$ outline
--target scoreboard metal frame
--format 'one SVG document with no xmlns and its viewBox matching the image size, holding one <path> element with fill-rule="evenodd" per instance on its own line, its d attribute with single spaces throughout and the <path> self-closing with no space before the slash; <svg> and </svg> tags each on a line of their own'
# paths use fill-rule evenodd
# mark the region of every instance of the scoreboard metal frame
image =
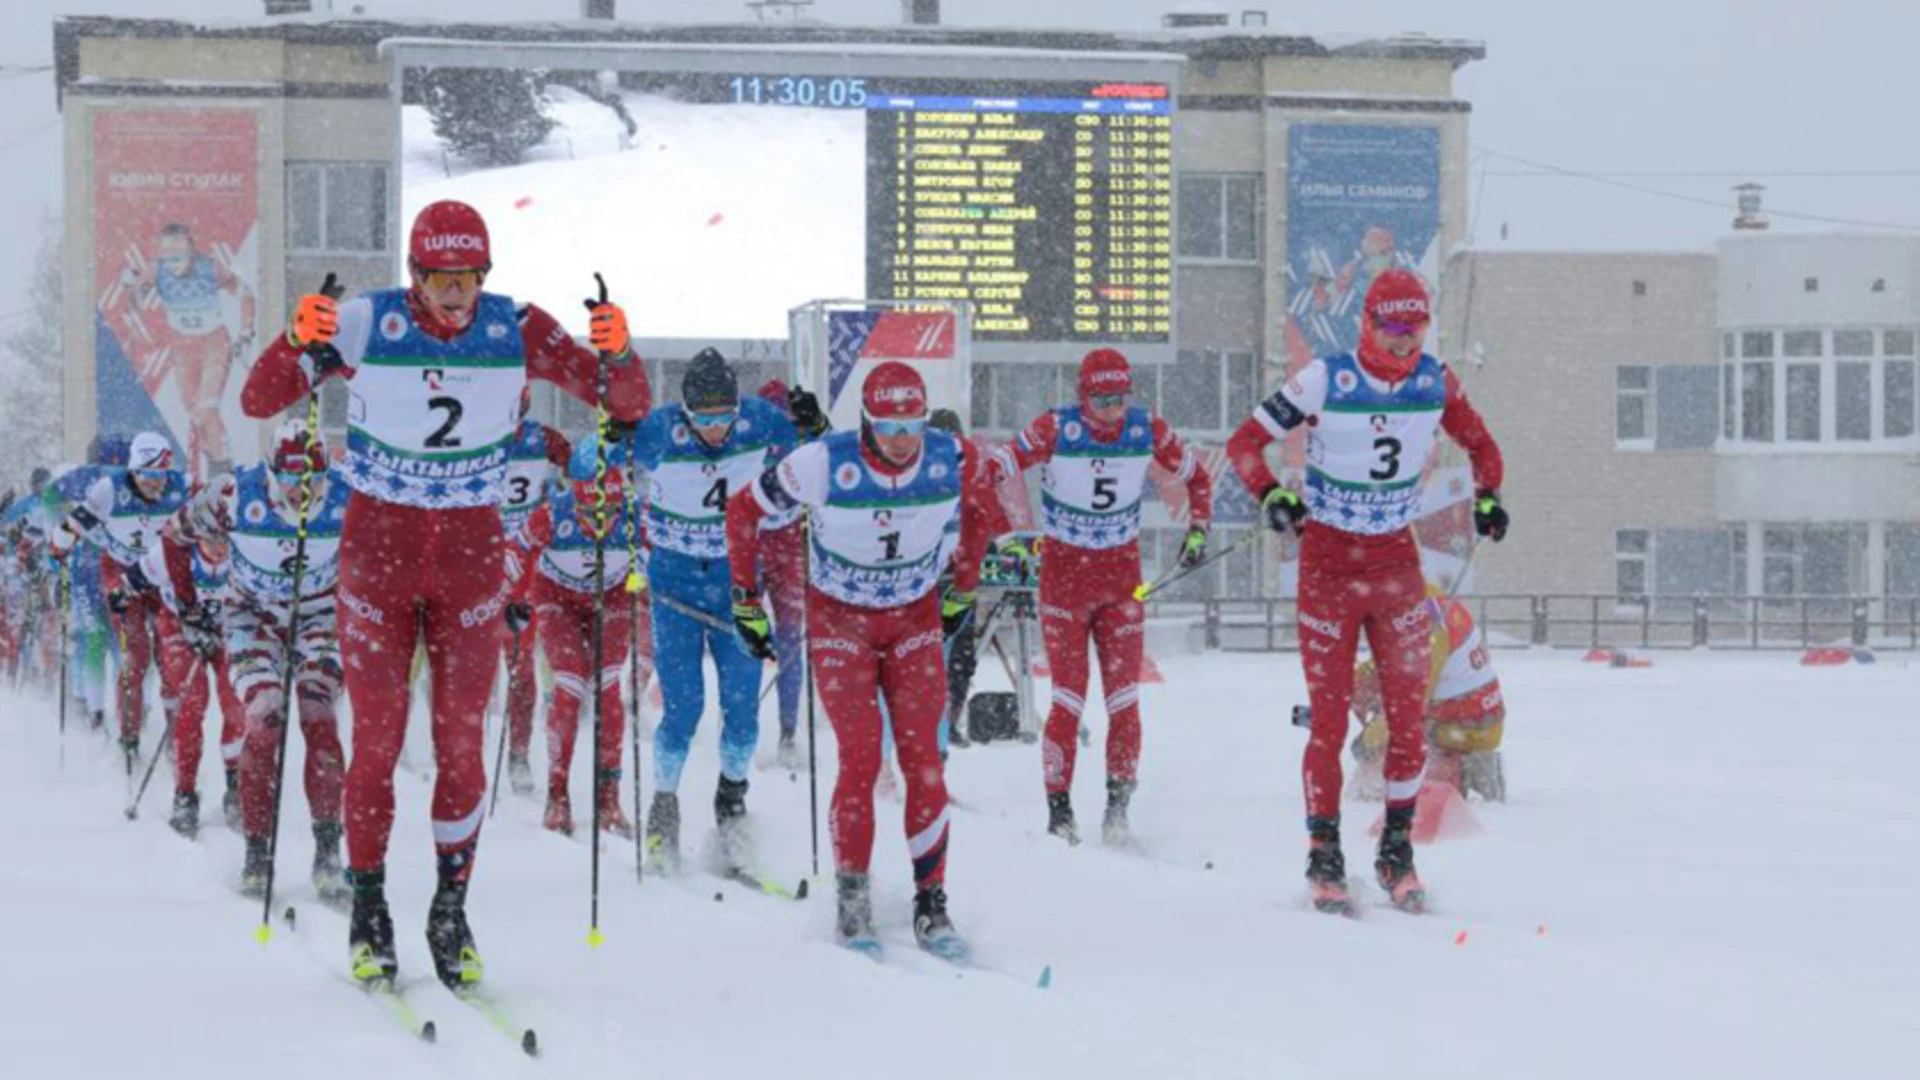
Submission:
<svg viewBox="0 0 1920 1080">
<path fill-rule="evenodd" d="M 405 37 L 384 40 L 378 50 L 391 64 L 390 94 L 395 114 L 392 158 L 396 178 L 402 158 L 400 114 L 405 71 L 417 68 L 494 68 L 605 71 L 747 78 L 790 76 L 823 80 L 900 79 L 990 83 L 1149 83 L 1166 85 L 1170 116 L 1177 116 L 1184 56 L 1175 53 L 1112 52 L 858 43 L 768 45 L 662 42 L 608 43 L 532 43 Z M 982 341 L 974 340 L 973 359 L 990 362 L 1071 363 L 1102 341 L 1078 340 Z M 1175 357 L 1178 327 L 1177 188 L 1169 191 L 1168 330 L 1166 342 L 1128 341 L 1119 345 L 1135 363 L 1170 363 Z M 404 236 L 399 182 L 387 184 L 389 236 Z M 863 236 L 848 239 L 868 248 L 871 212 L 863 219 Z M 821 108 L 842 104 L 822 100 L 790 103 Z M 1063 221 L 1063 244 L 1073 242 Z M 395 268 L 404 280 L 404 264 Z"/>
</svg>

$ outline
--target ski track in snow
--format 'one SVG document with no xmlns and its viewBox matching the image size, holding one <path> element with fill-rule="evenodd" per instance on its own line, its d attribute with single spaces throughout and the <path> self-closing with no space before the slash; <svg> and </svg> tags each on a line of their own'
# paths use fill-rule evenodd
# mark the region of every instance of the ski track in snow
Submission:
<svg viewBox="0 0 1920 1080">
<path fill-rule="evenodd" d="M 1144 687 L 1145 759 L 1133 815 L 1146 855 L 1062 846 L 1046 837 L 1037 746 L 1004 745 L 955 751 L 949 783 L 972 810 L 954 810 L 949 883 L 953 914 L 986 971 L 958 971 L 911 949 L 908 868 L 897 800 L 877 801 L 876 914 L 890 957 L 881 966 L 831 945 L 831 864 L 805 903 L 761 897 L 700 872 L 634 885 L 631 844 L 610 842 L 602 869 L 602 948 L 588 949 L 588 846 L 542 832 L 538 804 L 507 794 L 483 835 L 469 909 L 494 992 L 541 1035 L 537 1065 L 432 982 L 422 931 L 433 875 L 427 781 L 402 771 L 389 875 L 403 972 L 440 1045 L 412 1043 L 344 981 L 345 919 L 315 903 L 305 879 L 311 848 L 295 737 L 282 845 L 284 902 L 299 906 L 300 930 L 255 943 L 259 905 L 234 895 L 242 844 L 218 822 L 219 769 L 210 752 L 200 773 L 208 826 L 194 845 L 167 831 L 165 762 L 135 824 L 123 820 L 124 782 L 108 744 L 71 721 L 62 771 L 51 701 L 32 692 L 0 692 L 0 886 L 9 1075 L 255 1077 L 427 1076 L 751 1076 L 1348 1077 L 1878 1076 L 1920 1052 L 1920 933 L 1914 925 L 1920 822 L 1909 788 L 1920 745 L 1910 714 L 1915 671 L 1901 658 L 1864 668 L 1800 669 L 1790 655 L 1657 655 L 1653 670 L 1603 669 L 1567 652 L 1496 653 L 1510 705 L 1507 806 L 1473 805 L 1485 832 L 1420 849 L 1437 914 L 1411 918 L 1385 908 L 1370 888 L 1357 921 L 1314 915 L 1303 904 L 1298 732 L 1285 718 L 1303 692 L 1296 656 L 1163 657 L 1167 683 Z M 807 777 L 756 770 L 749 799 L 763 873 L 790 884 L 808 872 Z M 716 716 L 707 716 L 682 786 L 683 846 L 696 853 L 710 834 Z M 1090 716 L 1096 738 L 1080 759 L 1076 809 L 1097 837 L 1104 716 Z M 1369 871 L 1375 804 L 1351 803 L 1346 814 L 1348 862 L 1357 880 Z M 574 772 L 574 806 L 586 807 L 585 734 Z M 831 789 L 832 739 L 822 720 L 822 800 Z M 763 712 L 763 755 L 775 738 L 772 701 Z"/>
</svg>

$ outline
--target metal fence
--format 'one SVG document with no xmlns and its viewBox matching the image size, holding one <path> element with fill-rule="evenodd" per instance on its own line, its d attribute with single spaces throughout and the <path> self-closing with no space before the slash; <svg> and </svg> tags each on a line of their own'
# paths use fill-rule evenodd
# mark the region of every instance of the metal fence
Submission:
<svg viewBox="0 0 1920 1080">
<path fill-rule="evenodd" d="M 1920 650 L 1920 597 L 1749 596 L 1655 597 L 1579 594 L 1509 594 L 1463 597 L 1493 647 L 1523 647 L 1676 649 L 1695 648 L 1760 650 L 1847 647 Z M 1195 614 L 1206 648 L 1227 651 L 1297 651 L 1296 602 L 1290 598 L 1209 599 L 1200 604 L 1156 609 L 1159 615 Z"/>
</svg>

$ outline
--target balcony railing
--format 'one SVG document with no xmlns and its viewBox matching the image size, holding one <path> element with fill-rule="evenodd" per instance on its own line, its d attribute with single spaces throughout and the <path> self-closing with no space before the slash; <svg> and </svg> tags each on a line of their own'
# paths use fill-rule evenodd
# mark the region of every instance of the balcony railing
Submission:
<svg viewBox="0 0 1920 1080">
<path fill-rule="evenodd" d="M 1920 597 L 1751 596 L 1651 597 L 1582 594 L 1500 594 L 1462 598 L 1493 646 L 1583 648 L 1798 650 L 1817 647 L 1864 647 L 1920 651 Z M 1201 603 L 1156 607 L 1156 615 L 1196 614 L 1206 647 L 1227 651 L 1295 651 L 1298 647 L 1295 602 L 1291 599 L 1211 599 Z"/>
</svg>

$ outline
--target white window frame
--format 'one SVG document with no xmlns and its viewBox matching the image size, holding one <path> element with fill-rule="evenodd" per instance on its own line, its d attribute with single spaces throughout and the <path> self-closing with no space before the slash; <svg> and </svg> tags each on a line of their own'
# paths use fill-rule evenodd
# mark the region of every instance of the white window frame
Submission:
<svg viewBox="0 0 1920 1080">
<path fill-rule="evenodd" d="M 1263 222 L 1264 186 L 1260 172 L 1182 172 L 1175 181 L 1175 201 L 1178 206 L 1181 185 L 1190 182 L 1212 182 L 1218 184 L 1220 192 L 1220 243 L 1218 255 L 1192 255 L 1181 253 L 1179 247 L 1178 222 L 1176 222 L 1175 257 L 1178 263 L 1199 265 L 1234 266 L 1258 266 L 1262 264 L 1265 245 Z M 1254 241 L 1254 254 L 1249 259 L 1227 255 L 1227 238 L 1232 228 L 1227 191 L 1227 182 L 1243 180 L 1250 184 L 1252 189 L 1252 219 L 1245 223 Z"/>
<path fill-rule="evenodd" d="M 371 218 L 378 233 L 378 246 L 371 248 L 328 248 L 328 190 L 331 174 L 337 169 L 375 170 L 382 178 L 382 193 L 385 199 L 392 199 L 393 172 L 386 161 L 291 160 L 286 163 L 285 190 L 287 194 L 286 216 L 287 220 L 286 239 L 288 255 L 296 256 L 379 257 L 390 253 L 393 245 L 387 207 L 384 203 L 374 210 Z M 295 246 L 295 230 L 292 226 L 294 173 L 310 170 L 319 177 L 318 201 L 320 246 L 316 247 Z"/>
<path fill-rule="evenodd" d="M 1614 581 L 1613 589 L 1617 604 L 1624 606 L 1638 606 L 1653 594 L 1654 552 L 1654 530 L 1650 528 L 1624 528 L 1615 530 Z M 1620 572 L 1625 566 L 1635 564 L 1641 566 L 1642 590 L 1636 594 L 1623 592 L 1620 583 Z M 1634 533 L 1644 538 L 1643 550 L 1637 552 L 1623 551 L 1623 540 Z"/>
<path fill-rule="evenodd" d="M 1656 425 L 1655 408 L 1655 369 L 1653 365 L 1641 364 L 1622 364 L 1615 367 L 1614 445 L 1616 449 L 1641 451 L 1654 450 Z M 1637 398 L 1643 402 L 1643 432 L 1639 437 L 1623 438 L 1620 432 L 1622 401 L 1629 397 Z M 1646 373 L 1646 386 L 1639 389 L 1624 388 L 1620 385 L 1621 373 L 1630 370 L 1640 370 Z"/>
</svg>

